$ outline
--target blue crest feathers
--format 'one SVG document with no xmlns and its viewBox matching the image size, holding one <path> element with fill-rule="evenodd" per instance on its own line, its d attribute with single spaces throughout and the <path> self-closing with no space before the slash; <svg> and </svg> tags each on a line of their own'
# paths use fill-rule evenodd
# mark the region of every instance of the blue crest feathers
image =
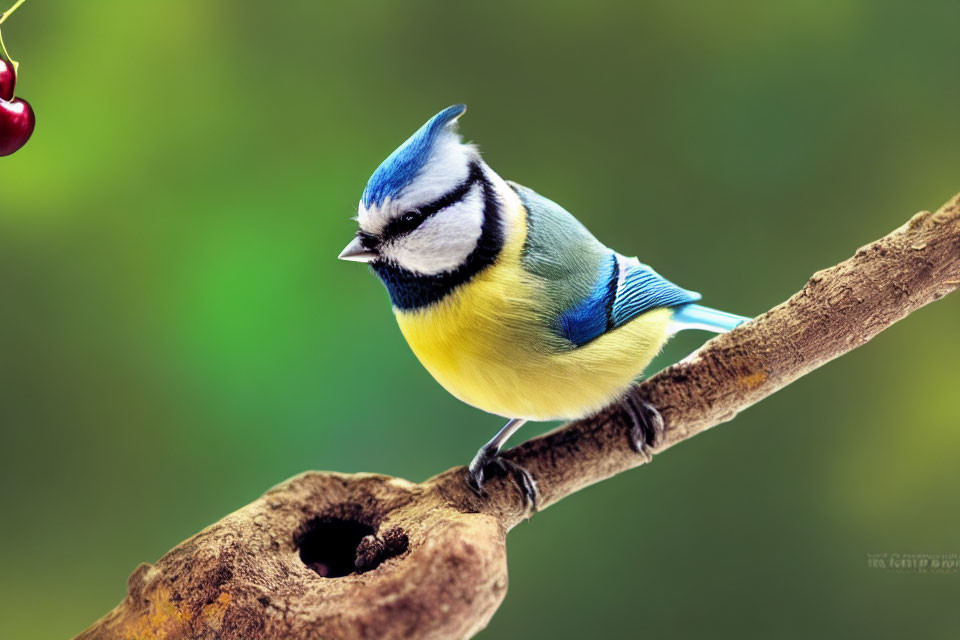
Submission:
<svg viewBox="0 0 960 640">
<path fill-rule="evenodd" d="M 446 128 L 454 126 L 456 121 L 466 110 L 466 104 L 457 104 L 449 107 L 435 115 L 384 160 L 371 176 L 363 192 L 362 199 L 364 206 L 380 205 L 387 197 L 394 197 L 415 178 L 426 163 L 435 143 Z"/>
</svg>

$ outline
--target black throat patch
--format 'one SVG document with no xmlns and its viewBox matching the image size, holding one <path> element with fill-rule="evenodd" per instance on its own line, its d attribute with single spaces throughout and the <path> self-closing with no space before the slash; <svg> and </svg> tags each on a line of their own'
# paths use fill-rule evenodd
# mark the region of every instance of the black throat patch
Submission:
<svg viewBox="0 0 960 640">
<path fill-rule="evenodd" d="M 459 286 L 467 282 L 484 269 L 494 263 L 504 243 L 501 204 L 493 187 L 478 164 L 471 165 L 466 191 L 462 184 L 437 201 L 450 206 L 453 194 L 465 194 L 474 183 L 481 184 L 484 207 L 481 234 L 474 249 L 457 269 L 433 275 L 424 275 L 415 273 L 385 261 L 376 261 L 371 264 L 371 268 L 387 287 L 393 307 L 408 311 L 425 307 L 441 300 Z"/>
</svg>

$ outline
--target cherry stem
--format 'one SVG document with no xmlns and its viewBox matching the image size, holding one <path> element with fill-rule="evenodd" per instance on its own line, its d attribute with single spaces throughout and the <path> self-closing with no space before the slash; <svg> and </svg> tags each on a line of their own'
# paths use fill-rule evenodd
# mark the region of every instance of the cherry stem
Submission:
<svg viewBox="0 0 960 640">
<path fill-rule="evenodd" d="M 0 14 L 0 24 L 6 21 L 8 17 L 14 13 L 26 0 L 17 0 L 17 2 L 9 9 L 2 14 Z"/>
</svg>

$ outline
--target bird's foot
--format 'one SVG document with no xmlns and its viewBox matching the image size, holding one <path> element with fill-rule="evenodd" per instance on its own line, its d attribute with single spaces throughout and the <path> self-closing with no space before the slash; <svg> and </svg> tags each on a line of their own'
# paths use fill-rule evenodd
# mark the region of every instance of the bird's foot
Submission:
<svg viewBox="0 0 960 640">
<path fill-rule="evenodd" d="M 538 507 L 540 498 L 536 483 L 532 475 L 525 468 L 514 462 L 501 456 L 497 447 L 484 446 L 477 453 L 469 465 L 467 471 L 467 484 L 478 496 L 485 497 L 486 493 L 483 488 L 484 481 L 487 477 L 508 476 L 513 478 L 522 494 L 526 505 L 530 510 L 535 512 Z"/>
<path fill-rule="evenodd" d="M 623 404 L 631 424 L 629 431 L 629 442 L 632 449 L 645 457 L 647 463 L 653 458 L 649 449 L 656 445 L 660 435 L 664 429 L 664 420 L 659 411 L 650 403 L 637 399 L 632 395 L 628 395 Z"/>
</svg>

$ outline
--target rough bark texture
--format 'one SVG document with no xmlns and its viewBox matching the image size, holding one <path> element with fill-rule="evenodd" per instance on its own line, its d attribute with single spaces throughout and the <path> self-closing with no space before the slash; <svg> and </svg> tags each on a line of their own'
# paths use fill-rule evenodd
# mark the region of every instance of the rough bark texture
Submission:
<svg viewBox="0 0 960 640">
<path fill-rule="evenodd" d="M 78 637 L 85 640 L 203 638 L 241 639 L 374 638 L 468 638 L 486 625 L 504 597 L 507 588 L 506 531 L 529 515 L 515 486 L 502 478 L 491 479 L 485 500 L 467 490 L 461 466 L 418 484 L 380 475 L 309 472 L 293 478 L 176 547 L 153 565 L 143 564 L 130 576 L 128 595 L 119 606 Z M 630 392 L 661 410 L 666 426 L 652 452 L 659 452 L 710 427 L 732 419 L 739 412 L 828 361 L 859 346 L 912 311 L 960 287 L 960 195 L 935 213 L 923 212 L 886 237 L 862 248 L 846 262 L 815 274 L 798 294 L 755 320 L 709 342 L 696 355 L 661 372 Z M 620 404 L 592 418 L 573 423 L 512 449 L 507 456 L 530 470 L 539 484 L 543 508 L 588 485 L 647 461 L 628 446 L 626 413 Z"/>
</svg>

